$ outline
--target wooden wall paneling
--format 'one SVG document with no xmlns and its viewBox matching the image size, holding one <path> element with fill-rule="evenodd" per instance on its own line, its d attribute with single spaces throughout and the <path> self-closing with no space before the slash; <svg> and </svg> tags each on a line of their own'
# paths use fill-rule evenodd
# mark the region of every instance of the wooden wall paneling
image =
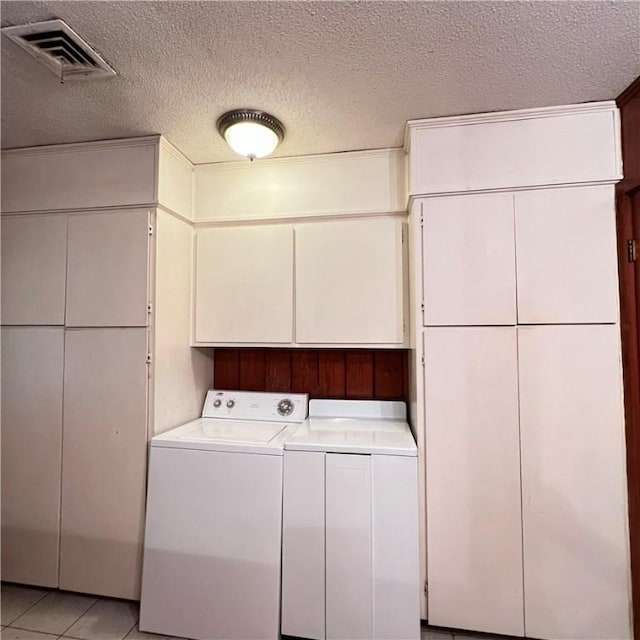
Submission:
<svg viewBox="0 0 640 640">
<path fill-rule="evenodd" d="M 291 352 L 286 349 L 271 349 L 268 353 L 265 359 L 266 369 L 265 386 L 265 390 L 270 392 L 289 391 L 291 387 Z"/>
<path fill-rule="evenodd" d="M 404 372 L 407 367 L 406 353 L 402 351 L 382 351 L 373 353 L 374 361 L 373 371 L 374 375 L 374 395 L 377 399 L 384 400 L 401 400 L 405 397 L 404 376 Z"/>
<path fill-rule="evenodd" d="M 324 350 L 319 352 L 319 397 L 324 398 L 344 398 L 346 394 L 346 359 L 345 352 L 340 350 Z"/>
<path fill-rule="evenodd" d="M 291 392 L 309 393 L 311 397 L 317 397 L 319 389 L 319 368 L 318 351 L 304 349 L 292 351 Z"/>
<path fill-rule="evenodd" d="M 214 350 L 214 388 L 224 390 L 231 390 L 238 389 L 239 385 L 239 350 L 230 348 L 223 348 Z"/>
<path fill-rule="evenodd" d="M 409 389 L 408 378 L 408 354 L 406 350 L 346 349 L 295 349 L 261 348 L 216 348 L 214 358 L 214 388 L 254 391 L 308 393 L 311 398 L 401 400 L 408 402 Z"/>
<path fill-rule="evenodd" d="M 627 255 L 627 242 L 634 238 L 640 242 L 640 76 L 616 100 L 620 110 L 624 180 L 617 185 L 617 223 L 620 293 L 620 316 L 625 407 L 629 524 L 633 602 L 634 637 L 640 640 L 640 272 L 639 261 L 629 263 Z"/>
<path fill-rule="evenodd" d="M 615 100 L 620 110 L 624 180 L 640 180 L 640 76 Z"/>
<path fill-rule="evenodd" d="M 636 640 L 640 640 L 640 265 L 637 260 L 633 265 L 635 291 L 633 312 L 636 317 L 632 327 L 628 327 L 635 333 L 635 358 L 630 370 L 625 372 L 629 385 L 625 392 L 629 405 L 633 405 L 632 415 L 627 418 L 626 429 L 627 462 L 629 514 L 629 525 L 631 545 L 631 560 L 633 603 L 634 633 Z M 634 232 L 634 238 L 640 243 L 640 186 L 631 197 Z M 640 144 L 636 144 L 636 151 L 640 160 Z M 640 111 L 636 123 L 640 129 Z M 640 174 L 640 162 L 637 169 Z M 636 85 L 640 90 L 640 82 Z"/>
<path fill-rule="evenodd" d="M 247 349 L 240 351 L 239 358 L 239 390 L 254 391 L 266 391 L 266 359 L 264 350 L 260 349 Z"/>
<path fill-rule="evenodd" d="M 357 350 L 347 352 L 346 357 L 346 399 L 368 399 L 374 397 L 373 353 L 368 350 Z"/>
</svg>

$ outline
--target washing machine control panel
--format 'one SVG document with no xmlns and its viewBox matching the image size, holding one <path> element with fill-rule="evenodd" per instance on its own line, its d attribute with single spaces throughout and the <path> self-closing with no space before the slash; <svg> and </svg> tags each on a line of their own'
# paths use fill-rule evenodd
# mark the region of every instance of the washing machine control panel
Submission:
<svg viewBox="0 0 640 640">
<path fill-rule="evenodd" d="M 221 390 L 214 389 L 207 392 L 202 414 L 202 418 L 221 418 L 228 419 L 274 421 L 292 423 L 298 423 L 304 421 L 308 414 L 308 394 L 278 393 L 268 393 Z"/>
</svg>

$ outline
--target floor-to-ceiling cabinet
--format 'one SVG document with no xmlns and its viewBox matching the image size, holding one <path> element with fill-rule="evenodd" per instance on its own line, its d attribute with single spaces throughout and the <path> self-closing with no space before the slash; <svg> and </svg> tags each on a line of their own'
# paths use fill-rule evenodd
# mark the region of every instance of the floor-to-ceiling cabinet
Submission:
<svg viewBox="0 0 640 640">
<path fill-rule="evenodd" d="M 185 217 L 157 206 L 105 206 L 131 195 L 114 189 L 107 192 L 108 201 L 54 212 L 40 211 L 19 212 L 32 195 L 20 192 L 13 180 L 4 201 L 18 210 L 5 212 L 2 219 L 2 580 L 131 599 L 139 597 L 148 438 L 158 432 L 197 416 L 212 378 L 211 356 L 189 349 L 193 227 Z M 43 161 L 57 167 L 81 154 L 97 174 L 102 163 L 114 161 L 112 143 L 76 147 L 51 148 L 35 154 L 34 173 Z M 138 164 L 140 146 L 156 147 L 155 163 L 163 143 L 156 138 L 117 145 L 122 163 Z M 56 196 L 72 204 L 80 186 L 69 185 Z M 101 191 L 95 182 L 81 202 Z M 19 151 L 2 161 L 11 163 Z"/>
<path fill-rule="evenodd" d="M 616 110 L 611 103 L 563 111 L 521 112 L 420 122 L 411 131 L 411 175 L 416 195 L 412 203 L 413 263 L 417 285 L 415 347 L 422 357 L 416 358 L 425 467 L 428 618 L 432 624 L 514 635 L 571 640 L 619 640 L 630 637 L 629 564 L 613 184 L 620 178 Z M 449 140 L 452 154 L 472 138 L 477 143 L 468 154 L 488 154 L 481 169 L 468 164 L 466 173 L 442 163 L 430 174 L 415 171 L 430 169 L 430 142 L 436 150 Z M 586 123 L 610 138 L 590 158 L 578 133 Z M 495 149 L 507 144 L 507 132 L 520 140 L 521 160 L 509 169 Z M 576 153 L 576 163 L 569 169 L 554 165 L 556 147 L 565 155 Z M 527 149 L 539 149 L 544 139 L 550 161 Z"/>
</svg>

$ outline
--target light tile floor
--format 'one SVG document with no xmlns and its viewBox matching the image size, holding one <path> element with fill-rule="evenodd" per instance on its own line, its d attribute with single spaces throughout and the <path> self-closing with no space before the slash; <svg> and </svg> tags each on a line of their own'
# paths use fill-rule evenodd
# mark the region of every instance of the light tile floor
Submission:
<svg viewBox="0 0 640 640">
<path fill-rule="evenodd" d="M 57 640 L 61 638 L 79 640 L 182 640 L 177 638 L 141 632 L 138 628 L 138 604 L 130 601 L 101 598 L 54 590 L 32 588 L 3 583 L 1 587 L 0 630 L 1 640 Z M 483 634 L 464 633 L 423 626 L 420 640 L 508 640 L 508 636 L 494 636 Z"/>
<path fill-rule="evenodd" d="M 60 638 L 72 638 L 76 640 L 178 640 L 165 636 L 140 632 L 138 628 L 138 604 L 130 601 L 101 598 L 54 590 L 30 588 L 3 583 L 1 589 L 1 627 L 0 635 L 2 640 L 56 640 Z"/>
</svg>

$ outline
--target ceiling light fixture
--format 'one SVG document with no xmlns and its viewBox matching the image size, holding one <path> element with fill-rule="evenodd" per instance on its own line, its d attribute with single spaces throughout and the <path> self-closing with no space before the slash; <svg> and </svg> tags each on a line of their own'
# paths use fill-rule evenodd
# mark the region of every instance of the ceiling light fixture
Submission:
<svg viewBox="0 0 640 640">
<path fill-rule="evenodd" d="M 252 160 L 270 155 L 283 140 L 285 133 L 284 127 L 278 119 L 267 113 L 259 110 L 239 109 L 224 113 L 217 121 L 217 129 L 221 135 L 236 153 Z"/>
</svg>

